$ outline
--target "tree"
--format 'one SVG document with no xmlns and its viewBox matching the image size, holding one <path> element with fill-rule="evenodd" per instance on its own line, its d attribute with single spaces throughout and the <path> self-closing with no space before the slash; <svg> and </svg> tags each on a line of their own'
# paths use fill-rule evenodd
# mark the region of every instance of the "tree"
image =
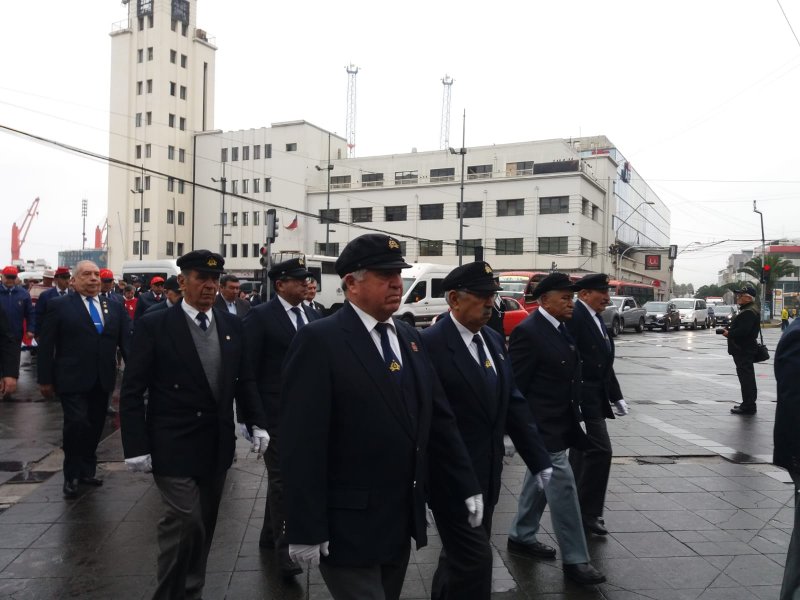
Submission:
<svg viewBox="0 0 800 600">
<path fill-rule="evenodd" d="M 714 284 L 708 284 L 700 287 L 696 292 L 694 297 L 704 299 L 710 297 L 722 297 L 732 289 L 736 285 L 730 284 L 726 284 L 722 286 Z"/>
<path fill-rule="evenodd" d="M 773 289 L 778 279 L 788 276 L 796 275 L 798 270 L 791 261 L 782 258 L 782 255 L 774 254 L 765 254 L 763 263 L 761 256 L 752 258 L 743 265 L 737 272 L 744 273 L 750 276 L 756 281 L 761 280 L 762 268 L 765 264 L 770 267 L 767 280 L 764 285 L 765 287 L 765 297 L 768 304 L 772 296 Z"/>
</svg>

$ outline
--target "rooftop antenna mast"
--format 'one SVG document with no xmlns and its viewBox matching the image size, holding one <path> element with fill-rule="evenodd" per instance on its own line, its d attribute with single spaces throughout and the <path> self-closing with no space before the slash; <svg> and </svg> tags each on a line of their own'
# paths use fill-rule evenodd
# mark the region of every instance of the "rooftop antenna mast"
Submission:
<svg viewBox="0 0 800 600">
<path fill-rule="evenodd" d="M 451 95 L 453 78 L 446 74 L 441 80 L 443 87 L 443 95 L 441 115 L 440 138 L 440 149 L 445 150 L 449 148 L 450 123 Z"/>
<path fill-rule="evenodd" d="M 355 157 L 355 146 L 356 142 L 355 137 L 356 107 L 356 78 L 359 68 L 351 63 L 349 66 L 345 67 L 348 74 L 347 97 L 346 134 L 348 153 L 349 158 Z"/>
</svg>

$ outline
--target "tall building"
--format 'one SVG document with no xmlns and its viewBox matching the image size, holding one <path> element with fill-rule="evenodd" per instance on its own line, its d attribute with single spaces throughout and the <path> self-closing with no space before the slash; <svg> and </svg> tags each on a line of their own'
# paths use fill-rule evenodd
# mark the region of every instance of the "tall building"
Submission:
<svg viewBox="0 0 800 600">
<path fill-rule="evenodd" d="M 151 172 L 111 164 L 109 169 L 108 212 L 108 234 L 109 264 L 117 270 L 124 260 L 139 259 L 148 260 L 176 257 L 191 249 L 192 239 L 194 134 L 213 128 L 214 110 L 215 46 L 205 31 L 196 27 L 197 0 L 123 0 L 128 12 L 127 19 L 111 27 L 110 158 L 147 169 Z"/>
</svg>

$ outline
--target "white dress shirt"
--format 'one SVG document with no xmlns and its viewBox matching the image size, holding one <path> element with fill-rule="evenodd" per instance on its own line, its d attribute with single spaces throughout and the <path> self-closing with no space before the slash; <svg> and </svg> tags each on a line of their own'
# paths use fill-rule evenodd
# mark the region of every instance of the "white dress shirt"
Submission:
<svg viewBox="0 0 800 600">
<path fill-rule="evenodd" d="M 601 324 L 602 316 L 598 313 L 585 302 L 579 299 L 578 301 L 584 306 L 592 317 L 592 319 L 600 332 L 602 337 L 605 338 L 607 337 L 607 331 L 604 324 Z"/>
<path fill-rule="evenodd" d="M 91 311 L 90 313 L 88 302 L 93 302 L 103 324 L 105 324 L 104 311 L 99 299 L 96 297 L 85 296 L 81 293 L 81 299 L 82 297 L 84 307 L 87 311 L 91 318 Z"/>
<path fill-rule="evenodd" d="M 477 346 L 473 339 L 475 334 L 465 327 L 457 320 L 451 311 L 450 316 L 457 329 L 469 352 L 479 366 L 483 367 L 484 365 L 480 359 Z M 477 333 L 483 341 L 484 351 L 493 369 L 496 373 L 497 369 L 494 363 L 493 358 L 486 342 L 485 338 L 480 331 Z"/>
<path fill-rule="evenodd" d="M 350 304 L 362 322 L 369 333 L 381 357 L 385 359 L 381 344 L 381 338 L 380 334 L 375 328 L 379 321 L 361 309 L 351 302 Z M 403 362 L 401 350 L 394 323 L 391 317 L 383 322 L 388 325 L 387 331 L 391 348 L 401 366 Z"/>
<path fill-rule="evenodd" d="M 292 310 L 295 306 L 291 305 L 284 299 L 280 295 L 276 296 L 283 307 L 286 311 L 291 323 L 297 328 L 297 323 L 296 314 Z M 308 319 L 304 309 L 303 310 L 302 302 L 297 305 L 296 308 L 299 308 L 304 325 L 308 324 Z"/>
<path fill-rule="evenodd" d="M 190 316 L 191 319 L 199 328 L 200 324 L 196 317 L 201 311 L 193 307 L 187 303 L 185 299 L 180 303 L 185 313 Z M 208 325 L 209 327 L 213 320 L 213 312 L 211 308 L 206 311 L 204 311 L 207 317 Z"/>
</svg>

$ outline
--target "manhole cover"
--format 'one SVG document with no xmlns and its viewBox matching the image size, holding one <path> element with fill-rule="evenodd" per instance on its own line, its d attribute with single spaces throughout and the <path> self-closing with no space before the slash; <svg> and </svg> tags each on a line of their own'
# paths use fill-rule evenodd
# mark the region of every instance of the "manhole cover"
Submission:
<svg viewBox="0 0 800 600">
<path fill-rule="evenodd" d="M 649 457 L 641 456 L 635 459 L 637 463 L 642 464 L 675 464 L 676 462 L 675 458 L 669 457 L 665 457 L 653 456 Z"/>
<path fill-rule="evenodd" d="M 5 483 L 12 484 L 38 483 L 44 482 L 56 473 L 52 471 L 24 471 L 19 473 L 12 478 L 6 481 Z"/>
</svg>

